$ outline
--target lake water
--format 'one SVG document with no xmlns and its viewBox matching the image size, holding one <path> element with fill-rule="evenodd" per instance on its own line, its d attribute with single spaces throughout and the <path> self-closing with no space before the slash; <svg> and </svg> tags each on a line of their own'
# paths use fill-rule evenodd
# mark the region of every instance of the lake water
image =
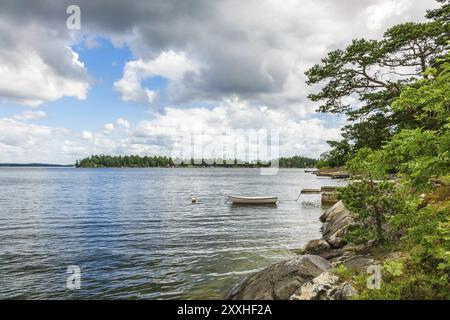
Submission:
<svg viewBox="0 0 450 320">
<path fill-rule="evenodd" d="M 317 177 L 300 169 L 283 169 L 273 176 L 261 176 L 258 169 L 146 169 L 0 168 L 0 298 L 49 299 L 182 299 L 221 299 L 241 277 L 293 255 L 290 249 L 299 248 L 309 240 L 320 236 L 320 223 L 318 218 L 323 211 L 319 195 L 304 196 L 296 203 L 301 188 L 318 188 L 324 185 L 340 185 L 339 181 Z M 277 195 L 281 202 L 276 206 L 232 206 L 225 197 L 229 194 L 250 195 Z M 70 290 L 66 288 L 67 268 L 72 264 L 81 268 L 81 290 Z M 191 195 L 198 196 L 198 204 L 191 204 Z"/>
</svg>

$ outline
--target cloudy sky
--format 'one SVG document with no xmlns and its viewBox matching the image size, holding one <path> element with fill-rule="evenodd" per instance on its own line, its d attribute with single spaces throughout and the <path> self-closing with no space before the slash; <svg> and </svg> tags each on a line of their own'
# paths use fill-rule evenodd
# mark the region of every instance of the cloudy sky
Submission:
<svg viewBox="0 0 450 320">
<path fill-rule="evenodd" d="M 315 113 L 316 105 L 305 98 L 312 89 L 305 84 L 304 70 L 316 63 L 330 50 L 344 47 L 353 37 L 379 38 L 387 27 L 400 22 L 422 20 L 426 10 L 435 6 L 435 0 L 248 0 L 244 1 L 222 0 L 78 1 L 45 0 L 41 1 L 0 0 L 0 162 L 47 162 L 68 164 L 91 154 L 113 154 L 170 155 L 180 142 L 177 136 L 195 133 L 206 145 L 218 145 L 237 132 L 256 132 L 269 129 L 278 134 L 280 155 L 295 155 L 318 156 L 327 149 L 326 140 L 339 139 L 339 129 L 344 123 L 343 118 Z M 77 4 L 81 10 L 81 29 L 67 29 L 67 6 Z"/>
</svg>

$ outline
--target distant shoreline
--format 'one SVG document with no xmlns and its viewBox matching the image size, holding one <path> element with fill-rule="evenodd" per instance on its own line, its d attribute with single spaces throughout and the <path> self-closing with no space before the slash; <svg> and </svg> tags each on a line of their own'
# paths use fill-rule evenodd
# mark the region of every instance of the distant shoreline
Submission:
<svg viewBox="0 0 450 320">
<path fill-rule="evenodd" d="M 0 167 L 13 168 L 23 167 L 28 168 L 41 168 L 58 167 L 63 168 L 72 167 L 76 167 L 73 165 L 65 165 L 55 164 L 35 163 L 27 163 L 23 164 L 17 163 L 0 163 Z"/>
<path fill-rule="evenodd" d="M 224 166 L 182 166 L 166 167 L 162 166 L 156 167 L 104 167 L 81 167 L 71 166 L 69 167 L 73 167 L 77 169 L 208 169 L 212 168 L 217 169 L 259 169 L 268 168 L 291 169 L 316 169 L 312 167 L 255 167 L 246 167 L 234 166 L 236 167 L 228 166 L 230 167 Z"/>
<path fill-rule="evenodd" d="M 166 167 L 162 166 L 158 167 L 77 167 L 74 165 L 63 165 L 41 164 L 0 164 L 0 168 L 63 168 L 86 169 L 254 169 L 271 168 L 269 167 L 243 167 L 237 166 L 233 167 L 219 166 L 182 166 Z M 277 167 L 280 169 L 305 169 L 307 170 L 316 168 L 310 167 Z"/>
</svg>

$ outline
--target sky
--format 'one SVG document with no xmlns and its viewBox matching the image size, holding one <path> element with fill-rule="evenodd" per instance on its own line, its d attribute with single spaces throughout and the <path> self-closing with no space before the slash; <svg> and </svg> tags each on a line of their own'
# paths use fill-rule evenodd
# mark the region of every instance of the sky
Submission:
<svg viewBox="0 0 450 320">
<path fill-rule="evenodd" d="M 0 0 L 0 162 L 28 163 L 33 162 L 68 164 L 92 154 L 184 155 L 194 153 L 206 157 L 222 157 L 221 151 L 246 144 L 251 149 L 271 133 L 271 140 L 262 145 L 278 144 L 276 154 L 280 156 L 299 155 L 317 157 L 328 150 L 327 140 L 340 140 L 340 128 L 347 123 L 341 116 L 315 113 L 318 104 L 308 100 L 307 95 L 318 88 L 306 85 L 304 72 L 332 50 L 345 47 L 353 38 L 380 38 L 388 27 L 405 21 L 423 21 L 426 10 L 436 6 L 435 0 L 245 0 L 198 0 L 102 1 L 94 0 L 76 1 L 46 0 L 40 1 Z M 80 29 L 68 28 L 67 20 L 73 18 L 72 11 L 66 12 L 70 4 L 80 7 Z M 264 157 L 257 153 L 250 153 L 250 157 Z"/>
</svg>

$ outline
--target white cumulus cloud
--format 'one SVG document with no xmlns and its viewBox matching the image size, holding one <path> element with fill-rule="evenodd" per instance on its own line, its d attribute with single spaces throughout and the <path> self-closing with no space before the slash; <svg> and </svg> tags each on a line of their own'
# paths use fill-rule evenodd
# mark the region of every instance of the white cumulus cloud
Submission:
<svg viewBox="0 0 450 320">
<path fill-rule="evenodd" d="M 386 21 L 393 17 L 398 17 L 405 13 L 413 4 L 411 0 L 384 0 L 372 5 L 366 8 L 367 20 L 367 27 L 370 29 L 374 29 L 376 30 L 384 27 Z"/>
<path fill-rule="evenodd" d="M 46 113 L 44 111 L 40 110 L 36 111 L 25 111 L 21 113 L 14 116 L 14 119 L 22 121 L 31 120 L 38 120 L 46 117 Z"/>
<path fill-rule="evenodd" d="M 113 123 L 108 123 L 106 124 L 105 124 L 103 129 L 104 133 L 108 134 L 112 132 L 113 131 L 115 127 Z"/>
<path fill-rule="evenodd" d="M 175 82 L 181 80 L 184 75 L 190 72 L 196 73 L 201 68 L 199 64 L 189 59 L 185 52 L 163 51 L 155 59 L 147 60 L 140 59 L 127 62 L 124 68 L 123 77 L 114 84 L 115 89 L 120 92 L 123 100 L 128 101 L 143 102 L 152 103 L 157 95 L 156 91 L 142 87 L 142 81 L 155 76 L 160 76 Z"/>
<path fill-rule="evenodd" d="M 122 118 L 118 118 L 116 121 L 116 124 L 120 127 L 127 129 L 131 128 L 130 127 L 130 125 L 129 121 L 126 120 Z"/>
<path fill-rule="evenodd" d="M 0 21 L 0 99 L 35 107 L 45 102 L 54 101 L 66 96 L 70 96 L 79 99 L 85 99 L 89 88 L 89 80 L 85 66 L 79 59 L 78 54 L 69 47 L 67 39 L 62 38 L 53 30 L 43 25 L 29 22 L 19 22 L 3 17 Z"/>
<path fill-rule="evenodd" d="M 90 141 L 93 140 L 94 136 L 93 135 L 90 131 L 84 130 L 81 134 L 81 138 L 86 141 Z"/>
</svg>

